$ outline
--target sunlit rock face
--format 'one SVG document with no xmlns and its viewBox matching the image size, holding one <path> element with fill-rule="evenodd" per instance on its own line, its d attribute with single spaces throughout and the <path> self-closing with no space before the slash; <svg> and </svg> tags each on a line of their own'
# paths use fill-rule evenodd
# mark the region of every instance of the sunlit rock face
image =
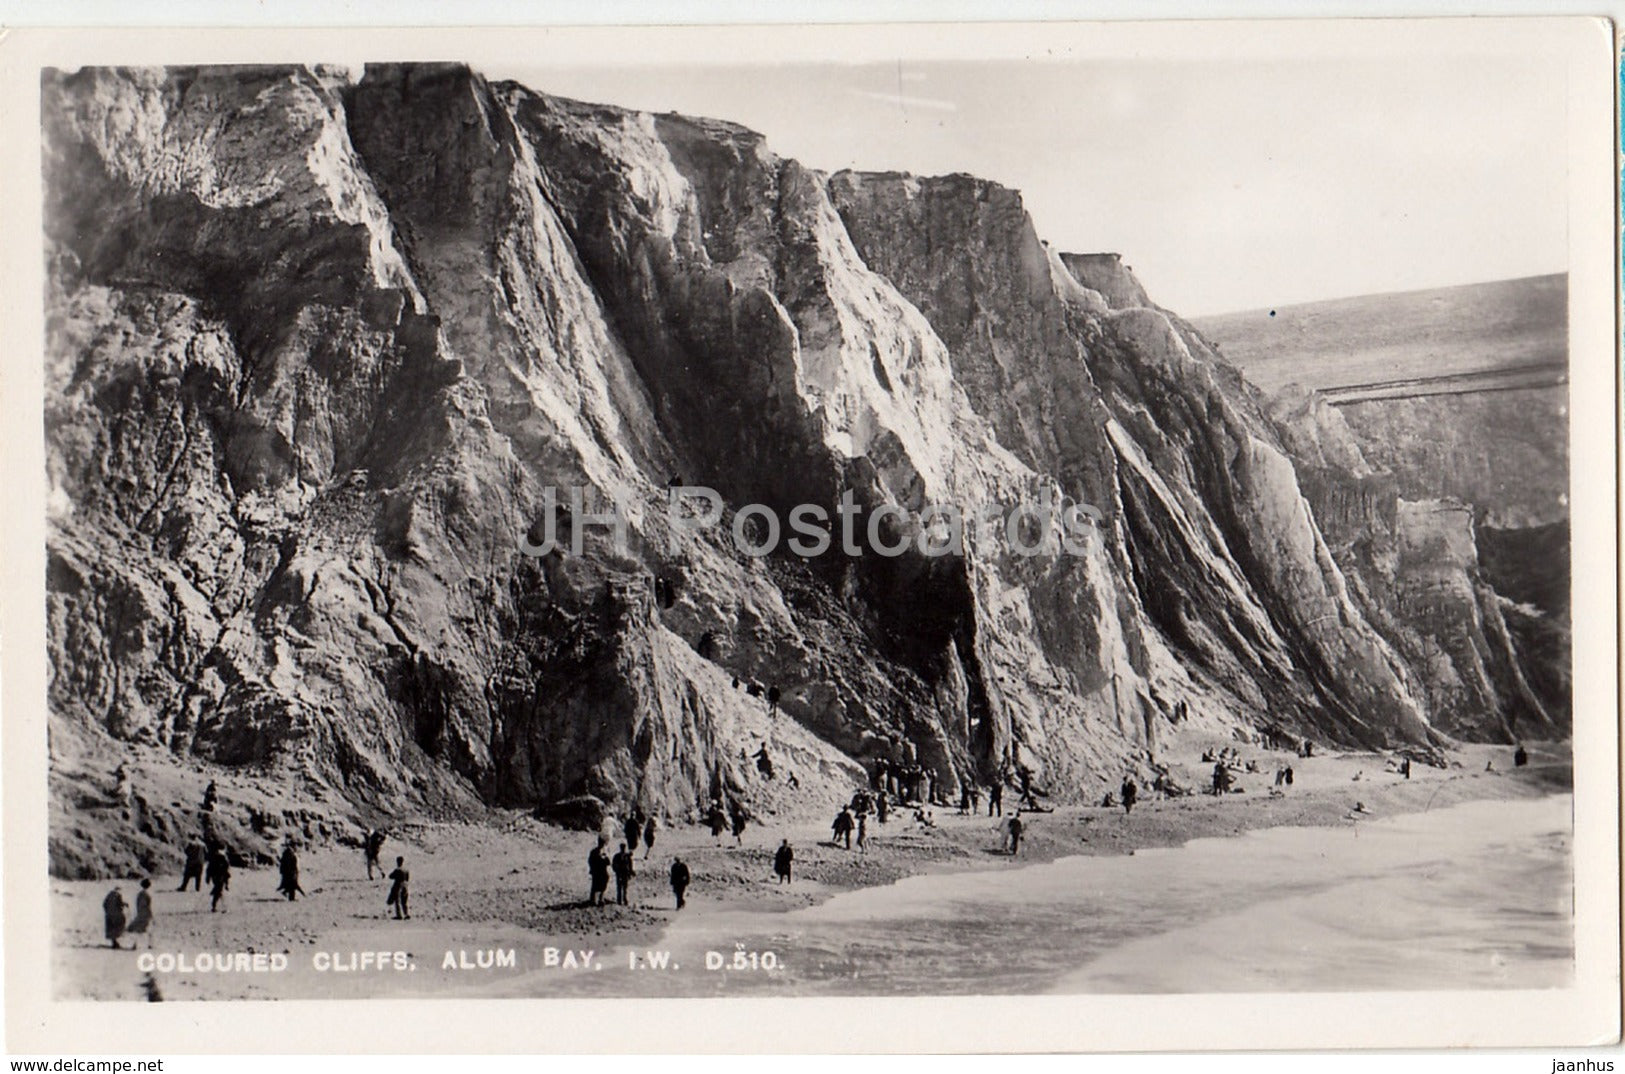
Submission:
<svg viewBox="0 0 1625 1074">
<path fill-rule="evenodd" d="M 1433 741 L 1438 712 L 1460 733 L 1503 736 L 1507 673 L 1539 632 L 1481 579 L 1462 584 L 1474 533 L 1444 507 L 1398 497 L 1341 434 L 1274 413 L 1186 322 L 1154 305 L 1116 257 L 1060 255 L 1041 241 L 1015 192 L 969 176 L 823 175 L 774 154 L 759 135 L 728 123 L 570 102 L 445 64 L 369 67 L 362 79 L 306 68 L 92 69 L 43 77 L 47 240 L 48 591 L 54 866 L 66 874 L 118 868 L 168 855 L 195 807 L 179 793 L 110 803 L 111 770 L 124 757 L 183 783 L 218 775 L 275 818 L 219 817 L 245 848 L 270 849 L 281 823 L 321 832 L 408 815 L 476 817 L 493 808 L 541 809 L 585 795 L 683 820 L 722 794 L 759 816 L 821 814 L 883 758 L 932 769 L 942 795 L 1022 766 L 1054 801 L 1088 800 L 1149 763 L 1176 714 L 1216 732 L 1276 725 L 1332 742 L 1377 745 Z M 740 544 L 803 504 L 835 517 L 844 498 L 893 555 L 828 553 L 751 555 Z M 1076 548 L 1043 542 L 1036 522 L 966 533 L 942 556 L 922 515 L 1055 502 L 1093 509 Z M 671 485 L 714 488 L 723 517 L 706 529 Z M 1458 675 L 1445 691 L 1415 635 L 1448 654 Z M 1526 675 L 1525 720 L 1557 685 Z M 1387 558 L 1349 552 L 1367 530 L 1392 542 Z M 622 504 L 623 532 L 590 517 Z M 1474 614 L 1480 634 L 1449 633 Z"/>
</svg>

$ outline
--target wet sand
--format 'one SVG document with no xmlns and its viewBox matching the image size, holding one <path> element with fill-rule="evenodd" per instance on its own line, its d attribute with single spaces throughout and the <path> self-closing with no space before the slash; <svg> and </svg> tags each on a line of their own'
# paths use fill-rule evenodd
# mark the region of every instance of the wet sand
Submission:
<svg viewBox="0 0 1625 1074">
<path fill-rule="evenodd" d="M 1023 816 L 1027 829 L 1019 857 L 1003 852 L 999 817 L 960 816 L 954 808 L 934 808 L 935 828 L 921 828 L 907 811 L 894 811 L 887 826 L 871 824 L 868 851 L 832 846 L 827 821 L 753 824 L 739 847 L 727 836 L 720 847 L 697 825 L 664 828 L 647 860 L 641 848 L 629 906 L 587 907 L 586 856 L 596 838 L 512 815 L 493 825 L 431 824 L 398 828 L 383 850 L 386 863 L 403 854 L 412 873 L 411 921 L 393 921 L 385 904 L 388 882 L 367 879 L 360 851 L 316 848 L 301 854 L 304 897 L 290 904 L 278 895 L 275 869 L 236 870 L 222 913 L 210 913 L 208 893 L 175 892 L 179 877 L 155 877 L 153 953 L 188 957 L 261 953 L 287 956 L 284 972 L 158 972 L 151 975 L 163 999 L 446 995 L 502 992 L 504 982 L 586 973 L 656 942 L 676 916 L 666 876 L 674 853 L 682 856 L 694 875 L 682 924 L 690 928 L 709 916 L 790 910 L 819 903 L 837 893 L 932 873 L 1008 869 L 1073 855 L 1109 855 L 1280 826 L 1317 827 L 1357 824 L 1366 818 L 1421 812 L 1467 801 L 1530 798 L 1566 791 L 1571 783 L 1567 747 L 1532 748 L 1532 764 L 1515 772 L 1506 747 L 1470 747 L 1455 753 L 1446 771 L 1415 764 L 1409 782 L 1389 770 L 1378 754 L 1334 754 L 1305 760 L 1248 748 L 1263 771 L 1238 778 L 1245 794 L 1142 800 L 1129 817 L 1119 808 L 1071 807 Z M 136 883 L 52 881 L 53 993 L 60 998 L 144 999 L 143 965 L 137 952 L 111 950 L 102 936 L 101 898 L 116 885 L 133 905 Z M 772 876 L 772 853 L 781 838 L 789 838 L 797 853 L 794 884 L 781 885 Z M 1281 798 L 1268 795 L 1277 761 L 1291 761 L 1296 783 Z M 1184 770 L 1202 768 L 1193 752 Z M 1482 771 L 1491 758 L 1499 772 Z"/>
</svg>

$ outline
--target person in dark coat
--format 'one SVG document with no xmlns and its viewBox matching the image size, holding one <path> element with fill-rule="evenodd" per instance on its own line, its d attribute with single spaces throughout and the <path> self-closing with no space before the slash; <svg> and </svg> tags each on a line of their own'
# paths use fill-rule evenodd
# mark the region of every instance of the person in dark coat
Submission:
<svg viewBox="0 0 1625 1074">
<path fill-rule="evenodd" d="M 104 918 L 104 933 L 112 948 L 121 949 L 119 938 L 125 933 L 127 906 L 121 890 L 115 887 L 108 893 L 103 902 Z"/>
<path fill-rule="evenodd" d="M 185 891 L 190 882 L 196 891 L 201 891 L 206 855 L 205 848 L 200 840 L 194 836 L 187 843 L 184 853 L 183 879 L 177 891 Z"/>
<path fill-rule="evenodd" d="M 645 847 L 645 857 L 646 861 L 655 843 L 657 827 L 655 818 L 651 815 L 645 823 L 643 831 L 643 840 Z"/>
<path fill-rule="evenodd" d="M 633 859 L 625 843 L 620 843 L 617 852 L 613 857 L 611 864 L 616 883 L 616 904 L 627 906 L 630 882 L 635 873 Z"/>
<path fill-rule="evenodd" d="M 404 864 L 404 857 L 397 856 L 395 869 L 389 873 L 387 878 L 393 882 L 386 900 L 386 906 L 393 906 L 395 919 L 409 919 L 409 885 L 410 875 Z"/>
<path fill-rule="evenodd" d="M 223 847 L 217 845 L 210 853 L 206 863 L 205 879 L 211 886 L 211 912 L 217 911 L 223 899 L 224 893 L 229 887 L 231 873 L 229 860 Z"/>
<path fill-rule="evenodd" d="M 786 838 L 774 854 L 774 870 L 780 883 L 791 883 L 794 855 L 794 851 Z"/>
<path fill-rule="evenodd" d="M 211 779 L 205 790 L 202 802 L 202 809 L 206 812 L 213 812 L 218 798 L 218 791 L 216 782 Z"/>
<path fill-rule="evenodd" d="M 589 874 L 591 883 L 588 905 L 603 906 L 610 873 L 610 857 L 606 852 L 607 839 L 601 835 L 588 857 Z"/>
<path fill-rule="evenodd" d="M 838 845 L 844 843 L 846 849 L 851 849 L 851 834 L 855 823 L 849 808 L 843 807 L 832 823 L 833 842 Z"/>
<path fill-rule="evenodd" d="M 685 898 L 685 893 L 691 879 L 689 869 L 679 856 L 673 862 L 670 872 L 670 881 L 676 902 L 675 909 L 680 910 L 686 905 Z"/>
<path fill-rule="evenodd" d="M 1003 786 L 1001 781 L 995 780 L 989 787 L 989 816 L 997 815 L 1002 817 Z"/>
<path fill-rule="evenodd" d="M 1023 823 L 1020 818 L 1019 811 L 1016 815 L 1012 816 L 1007 823 L 1010 845 L 1010 852 L 1013 857 L 1018 854 L 1023 831 Z"/>
<path fill-rule="evenodd" d="M 151 947 L 151 938 L 150 931 L 153 920 L 152 899 L 150 890 L 152 882 L 147 878 L 143 878 L 140 883 L 140 889 L 137 894 L 134 914 L 129 921 L 126 931 L 133 936 L 146 935 L 148 939 L 148 946 Z M 132 947 L 136 943 L 132 939 Z"/>
<path fill-rule="evenodd" d="M 742 835 L 747 826 L 748 818 L 744 808 L 737 802 L 732 802 L 730 806 L 732 833 L 736 841 L 736 845 L 742 845 Z"/>
<path fill-rule="evenodd" d="M 888 797 L 885 791 L 879 791 L 875 798 L 876 814 L 877 822 L 882 825 L 887 823 L 889 808 Z"/>
<path fill-rule="evenodd" d="M 1138 791 L 1137 784 L 1131 778 L 1125 777 L 1120 788 L 1121 799 L 1126 816 L 1130 814 L 1137 800 Z"/>
<path fill-rule="evenodd" d="M 1514 754 L 1514 767 L 1522 767 L 1528 764 L 1529 756 L 1522 744 L 1518 744 Z"/>
<path fill-rule="evenodd" d="M 727 828 L 727 816 L 719 799 L 714 799 L 710 808 L 708 816 L 709 827 L 713 838 L 719 847 L 722 834 Z"/>
<path fill-rule="evenodd" d="M 635 848 L 638 844 L 642 831 L 642 819 L 638 811 L 634 810 L 624 823 L 624 832 L 627 846 Z"/>
<path fill-rule="evenodd" d="M 288 901 L 295 901 L 296 894 L 305 894 L 299 882 L 299 864 L 294 845 L 290 842 L 286 846 L 279 860 L 280 883 L 277 891 L 286 895 Z"/>
</svg>

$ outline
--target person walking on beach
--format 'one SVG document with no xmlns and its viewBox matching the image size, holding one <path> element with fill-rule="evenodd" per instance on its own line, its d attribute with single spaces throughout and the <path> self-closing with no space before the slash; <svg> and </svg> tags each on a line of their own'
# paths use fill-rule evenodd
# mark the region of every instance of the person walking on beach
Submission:
<svg viewBox="0 0 1625 1074">
<path fill-rule="evenodd" d="M 670 882 L 675 898 L 675 909 L 680 910 L 685 906 L 685 893 L 691 879 L 689 868 L 680 857 L 675 857 L 670 872 Z"/>
<path fill-rule="evenodd" d="M 279 860 L 280 882 L 277 892 L 285 894 L 288 901 L 295 901 L 296 894 L 305 894 L 299 882 L 299 866 L 294 844 L 290 841 L 286 846 Z"/>
<path fill-rule="evenodd" d="M 743 806 L 738 801 L 730 802 L 730 808 L 732 827 L 732 833 L 736 841 L 736 846 L 742 846 L 742 836 L 748 822 L 748 816 Z"/>
<path fill-rule="evenodd" d="M 125 932 L 127 907 L 121 889 L 113 888 L 103 900 L 104 922 L 104 934 L 113 949 L 122 949 L 119 939 Z"/>
<path fill-rule="evenodd" d="M 635 873 L 632 855 L 628 850 L 626 843 L 618 845 L 618 851 L 612 858 L 612 868 L 616 883 L 616 904 L 627 906 L 630 882 Z"/>
<path fill-rule="evenodd" d="M 230 865 L 228 857 L 223 847 L 216 845 L 209 855 L 204 878 L 211 886 L 211 913 L 219 910 L 225 892 L 229 886 L 230 876 Z"/>
<path fill-rule="evenodd" d="M 386 906 L 393 906 L 395 919 L 409 919 L 409 885 L 410 875 L 404 864 L 404 857 L 398 855 L 395 868 L 386 877 L 393 882 L 386 900 Z"/>
<path fill-rule="evenodd" d="M 204 846 L 197 837 L 193 836 L 188 842 L 184 851 L 183 879 L 177 891 L 185 891 L 190 882 L 196 891 L 201 891 L 206 855 Z"/>
<path fill-rule="evenodd" d="M 643 831 L 643 840 L 645 848 L 644 859 L 648 859 L 656 840 L 656 820 L 652 815 L 646 820 Z"/>
<path fill-rule="evenodd" d="M 597 843 L 590 852 L 588 858 L 589 875 L 591 884 L 588 905 L 604 906 L 610 870 L 610 858 L 606 852 L 607 838 L 600 834 Z"/>
<path fill-rule="evenodd" d="M 1020 818 L 1019 812 L 1008 820 L 1008 828 L 1010 847 L 1010 854 L 1015 857 L 1018 853 L 1023 832 L 1023 823 Z"/>
<path fill-rule="evenodd" d="M 839 846 L 843 841 L 846 849 L 851 849 L 851 834 L 853 827 L 853 817 L 848 808 L 843 806 L 832 823 L 833 842 Z"/>
<path fill-rule="evenodd" d="M 137 894 L 134 913 L 127 926 L 126 931 L 133 936 L 146 935 L 148 939 L 148 948 L 152 946 L 150 931 L 153 920 L 152 900 L 150 891 L 151 883 L 150 878 L 143 878 L 140 883 L 140 889 Z M 136 942 L 132 939 L 132 948 Z"/>
<path fill-rule="evenodd" d="M 1132 778 L 1125 777 L 1120 788 L 1122 803 L 1126 816 L 1130 815 L 1137 800 L 1138 790 L 1137 785 Z"/>
<path fill-rule="evenodd" d="M 774 859 L 774 870 L 779 883 L 791 883 L 794 852 L 787 839 L 783 839 L 775 854 Z"/>
<path fill-rule="evenodd" d="M 383 832 L 375 829 L 369 832 L 364 839 L 365 862 L 369 881 L 374 878 L 375 867 L 379 874 L 383 873 L 380 858 L 381 848 L 385 841 L 385 836 Z"/>
</svg>

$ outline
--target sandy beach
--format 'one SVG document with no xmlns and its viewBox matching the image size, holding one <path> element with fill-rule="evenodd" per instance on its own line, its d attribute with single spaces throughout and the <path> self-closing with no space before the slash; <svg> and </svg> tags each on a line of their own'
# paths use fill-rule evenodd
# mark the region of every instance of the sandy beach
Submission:
<svg viewBox="0 0 1625 1074">
<path fill-rule="evenodd" d="M 1531 748 L 1531 764 L 1515 771 L 1507 747 L 1469 747 L 1452 752 L 1447 770 L 1416 764 L 1409 781 L 1387 767 L 1385 756 L 1366 753 L 1332 753 L 1307 759 L 1250 748 L 1242 752 L 1261 769 L 1238 778 L 1243 793 L 1143 799 L 1127 817 L 1121 808 L 1073 807 L 1023 815 L 1026 831 L 1019 857 L 1005 852 L 998 817 L 960 815 L 954 807 L 936 807 L 929 829 L 897 810 L 884 826 L 871 824 L 867 851 L 833 846 L 827 821 L 771 819 L 746 829 L 742 847 L 726 836 L 720 846 L 698 825 L 662 827 L 647 859 L 640 847 L 629 906 L 588 907 L 585 860 L 594 835 L 560 830 L 517 813 L 486 824 L 410 824 L 393 830 L 383 858 L 405 857 L 411 873 L 411 920 L 395 921 L 385 903 L 388 881 L 368 880 L 360 851 L 341 847 L 312 848 L 301 854 L 304 897 L 291 904 L 278 895 L 275 869 L 236 869 L 221 913 L 210 913 L 208 893 L 177 892 L 178 876 L 153 877 L 155 925 L 137 951 L 109 949 L 102 934 L 101 899 L 115 885 L 133 902 L 134 881 L 52 881 L 53 991 L 60 998 L 143 999 L 154 985 L 163 999 L 400 996 L 503 992 L 515 983 L 593 972 L 611 958 L 657 974 L 676 968 L 639 963 L 677 917 L 666 876 L 674 854 L 686 860 L 694 876 L 681 924 L 687 930 L 739 914 L 788 911 L 819 904 L 837 893 L 886 885 L 908 876 L 1010 869 L 1076 855 L 1118 855 L 1273 827 L 1338 827 L 1476 801 L 1537 798 L 1570 789 L 1567 745 Z M 240 965 L 239 954 L 282 955 L 282 971 L 198 970 L 211 960 Z M 772 876 L 772 850 L 787 837 L 796 850 L 795 880 L 786 886 Z M 1283 796 L 1270 795 L 1277 761 L 1293 764 L 1296 782 Z M 1196 772 L 1204 742 L 1182 742 L 1176 772 Z"/>
</svg>

